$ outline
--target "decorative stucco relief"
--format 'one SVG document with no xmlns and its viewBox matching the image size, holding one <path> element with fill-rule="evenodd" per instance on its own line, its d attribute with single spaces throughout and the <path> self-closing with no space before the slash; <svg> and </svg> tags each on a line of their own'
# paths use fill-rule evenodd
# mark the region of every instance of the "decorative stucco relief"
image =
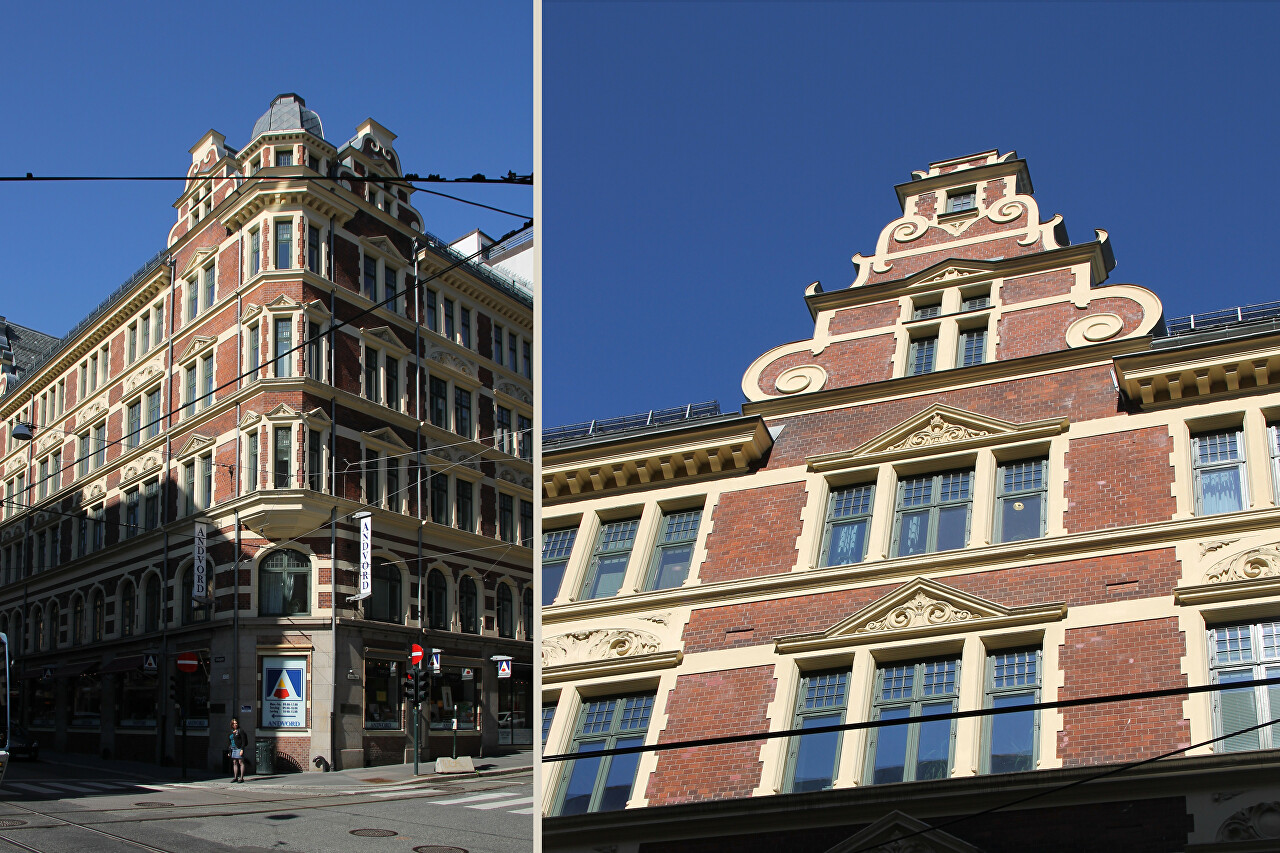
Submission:
<svg viewBox="0 0 1280 853">
<path fill-rule="evenodd" d="M 661 645 L 657 637 L 646 632 L 617 628 L 611 629 L 591 629 L 572 632 L 549 638 L 542 642 L 542 666 L 547 667 L 589 661 L 595 661 L 621 657 L 634 657 L 658 652 Z"/>
<path fill-rule="evenodd" d="M 497 383 L 496 390 L 508 396 L 528 404 L 532 404 L 532 399 L 529 393 L 524 389 L 511 383 L 503 382 Z"/>
<path fill-rule="evenodd" d="M 1206 582 L 1211 583 L 1252 580 L 1263 577 L 1280 576 L 1280 542 L 1250 550 L 1219 561 L 1206 570 L 1205 577 Z"/>
<path fill-rule="evenodd" d="M 907 602 L 893 609 L 881 619 L 873 620 L 855 629 L 855 634 L 894 630 L 967 621 L 977 618 L 972 611 L 957 607 L 949 602 L 933 598 L 920 590 Z"/>
<path fill-rule="evenodd" d="M 781 394 L 794 394 L 806 391 L 813 392 L 823 389 L 829 374 L 819 365 L 800 365 L 783 370 L 775 381 L 775 387 Z"/>
<path fill-rule="evenodd" d="M 951 423 L 938 414 L 933 414 L 927 426 L 887 449 L 896 450 L 945 444 L 989 435 L 989 431 L 973 429 L 960 425 Z"/>
<path fill-rule="evenodd" d="M 1280 802 L 1272 801 L 1253 805 L 1234 814 L 1221 824 L 1216 833 L 1216 841 L 1223 842 L 1251 841 L 1255 840 L 1280 839 Z"/>
<path fill-rule="evenodd" d="M 466 362 L 450 353 L 442 351 L 438 351 L 430 354 L 430 359 L 440 364 L 450 368 L 466 376 L 474 376 L 474 372 Z"/>
</svg>

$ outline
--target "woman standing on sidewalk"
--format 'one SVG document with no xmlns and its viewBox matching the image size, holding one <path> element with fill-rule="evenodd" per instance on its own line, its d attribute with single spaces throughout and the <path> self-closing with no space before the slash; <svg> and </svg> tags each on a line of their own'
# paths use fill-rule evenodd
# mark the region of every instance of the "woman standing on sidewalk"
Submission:
<svg viewBox="0 0 1280 853">
<path fill-rule="evenodd" d="M 231 721 L 230 742 L 230 754 L 234 775 L 233 782 L 243 783 L 243 752 L 247 744 L 247 737 L 240 728 L 238 718 L 233 717 Z"/>
</svg>

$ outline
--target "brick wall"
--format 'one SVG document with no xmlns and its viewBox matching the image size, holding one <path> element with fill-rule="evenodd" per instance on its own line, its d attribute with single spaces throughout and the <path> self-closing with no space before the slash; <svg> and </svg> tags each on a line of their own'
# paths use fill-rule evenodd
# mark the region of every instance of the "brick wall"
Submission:
<svg viewBox="0 0 1280 853">
<path fill-rule="evenodd" d="M 1067 349 L 1066 331 L 1071 324 L 1085 317 L 1106 313 L 1116 313 L 1125 322 L 1117 337 L 1132 332 L 1140 323 L 1144 313 L 1140 305 L 1127 297 L 1111 297 L 1093 300 L 1087 309 L 1079 309 L 1069 302 L 1049 304 L 1007 314 L 998 323 L 1000 340 L 997 359 L 1005 360 Z"/>
<path fill-rule="evenodd" d="M 1066 458 L 1067 478 L 1065 491 L 1068 507 L 1063 519 L 1067 531 L 1073 533 L 1166 520 L 1172 517 L 1176 504 L 1171 492 L 1173 471 L 1170 459 L 1172 440 L 1167 427 L 1161 426 L 1120 433 L 1074 439 L 1070 443 Z"/>
<path fill-rule="evenodd" d="M 1065 683 L 1060 693 L 1060 699 L 1186 686 L 1188 680 L 1180 671 L 1180 660 L 1185 654 L 1185 640 L 1175 617 L 1068 630 L 1058 653 Z M 1137 700 L 1063 710 L 1063 728 L 1058 737 L 1058 749 L 1065 766 L 1089 765 L 1145 759 L 1190 743 L 1188 722 L 1183 718 L 1183 696 L 1150 700 Z"/>
<path fill-rule="evenodd" d="M 1068 294 L 1075 277 L 1070 270 L 1064 269 L 1006 279 L 1000 290 L 1000 301 L 1005 305 Z"/>
<path fill-rule="evenodd" d="M 707 539 L 708 555 L 698 574 L 703 583 L 742 579 L 789 571 L 796 563 L 796 542 L 801 530 L 803 509 L 807 499 L 803 483 L 791 483 L 724 493 L 712 513 L 713 527 Z"/>
<path fill-rule="evenodd" d="M 768 728 L 767 709 L 777 687 L 772 665 L 717 672 L 680 676 L 667 702 L 668 724 L 659 737 L 659 743 L 763 731 Z M 689 748 L 659 753 L 656 769 L 650 778 L 647 793 L 651 805 L 666 805 L 689 802 L 747 797 L 760 781 L 760 741 L 737 744 Z"/>
<path fill-rule="evenodd" d="M 860 306 L 836 311 L 830 321 L 829 332 L 833 335 L 843 334 L 889 326 L 893 325 L 900 315 L 900 305 L 895 301 Z"/>
<path fill-rule="evenodd" d="M 938 227 L 908 246 L 941 245 L 938 250 L 892 260 L 892 267 L 885 273 L 870 272 L 867 284 L 874 284 L 902 279 L 947 259 L 957 259 L 990 260 L 999 257 L 1010 258 L 1043 252 L 1042 242 L 1038 240 L 1028 247 L 1020 245 L 1017 236 L 998 238 L 966 246 L 947 245 L 954 237 Z M 964 237 L 976 236 L 979 232 L 972 232 L 976 224 L 964 233 Z M 1003 228 L 1014 228 L 1012 223 L 1004 223 Z"/>
<path fill-rule="evenodd" d="M 895 341 L 892 333 L 870 337 L 833 343 L 816 357 L 809 351 L 787 354 L 770 363 L 761 374 L 759 386 L 764 393 L 779 396 L 775 383 L 779 375 L 788 368 L 806 364 L 819 364 L 827 371 L 828 378 L 824 387 L 828 389 L 886 380 L 892 377 L 892 363 Z"/>
</svg>

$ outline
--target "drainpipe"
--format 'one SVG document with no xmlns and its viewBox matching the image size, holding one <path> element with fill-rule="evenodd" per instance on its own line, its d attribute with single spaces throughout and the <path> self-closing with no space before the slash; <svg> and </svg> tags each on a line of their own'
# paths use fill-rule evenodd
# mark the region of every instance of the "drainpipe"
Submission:
<svg viewBox="0 0 1280 853">
<path fill-rule="evenodd" d="M 417 363 L 415 374 L 415 417 L 417 422 L 415 426 L 415 487 L 417 518 L 417 561 L 416 565 L 417 585 L 417 607 L 420 634 L 426 648 L 423 612 L 423 540 L 422 475 L 421 457 L 422 451 L 422 399 L 426 386 L 422 380 L 424 360 L 422 350 L 421 325 L 421 305 L 419 279 L 419 240 L 414 238 L 412 249 L 414 262 L 414 281 L 415 359 Z M 421 705 L 414 712 L 417 717 L 421 717 Z M 429 723 L 426 733 L 429 757 Z M 419 758 L 415 754 L 415 766 Z M 415 750 L 419 746 L 415 739 Z M 431 702 L 429 693 L 426 701 Z M 420 666 L 420 672 L 425 670 Z"/>
</svg>

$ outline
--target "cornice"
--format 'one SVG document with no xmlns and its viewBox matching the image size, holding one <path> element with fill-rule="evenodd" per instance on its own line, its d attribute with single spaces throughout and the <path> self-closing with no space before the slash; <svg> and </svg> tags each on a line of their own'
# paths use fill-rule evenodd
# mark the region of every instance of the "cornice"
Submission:
<svg viewBox="0 0 1280 853">
<path fill-rule="evenodd" d="M 543 684 L 558 684 L 590 679 L 639 673 L 648 673 L 677 667 L 683 659 L 683 653 L 678 650 L 644 655 L 612 658 L 554 666 L 544 666 L 541 672 Z"/>
<path fill-rule="evenodd" d="M 1154 409 L 1240 394 L 1266 392 L 1280 387 L 1280 331 L 1242 340 L 1238 338 L 1213 341 L 1185 348 L 1149 349 L 1136 353 L 1117 355 L 1114 360 L 1118 382 L 1128 397 L 1146 409 Z"/>
<path fill-rule="evenodd" d="M 266 182 L 253 177 L 229 194 L 212 214 L 231 231 L 239 230 L 260 214 L 283 208 L 302 208 L 312 211 L 323 220 L 333 217 L 338 224 L 345 224 L 359 209 L 340 197 L 341 195 L 307 177 Z"/>
<path fill-rule="evenodd" d="M 1030 191 L 1030 180 L 1029 171 L 1025 159 L 1017 158 L 997 161 L 976 166 L 923 177 L 895 185 L 895 192 L 905 212 L 906 198 L 928 192 L 965 184 L 976 183 L 1002 177 L 1013 177 L 1021 173 L 1027 180 L 1028 195 Z"/>
<path fill-rule="evenodd" d="M 551 605 L 541 609 L 544 626 L 677 607 L 703 607 L 807 594 L 942 573 L 1013 569 L 1031 565 L 1104 556 L 1128 551 L 1170 548 L 1179 541 L 1191 541 L 1273 529 L 1280 526 L 1280 507 L 1199 517 L 1008 543 L 1003 543 L 841 566 L 798 569 L 760 577 L 684 586 L 668 590 Z"/>
</svg>

